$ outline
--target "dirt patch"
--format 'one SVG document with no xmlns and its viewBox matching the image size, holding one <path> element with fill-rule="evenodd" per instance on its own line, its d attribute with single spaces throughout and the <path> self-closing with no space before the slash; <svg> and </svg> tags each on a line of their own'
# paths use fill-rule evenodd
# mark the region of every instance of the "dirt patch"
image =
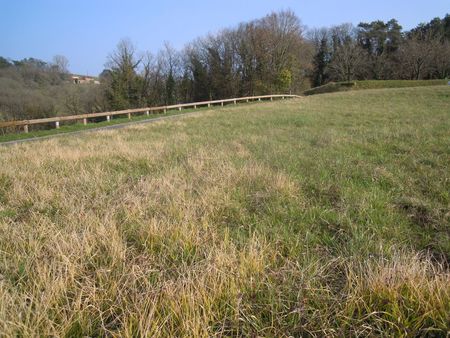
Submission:
<svg viewBox="0 0 450 338">
<path fill-rule="evenodd" d="M 403 211 L 412 222 L 422 227 L 433 228 L 436 223 L 434 215 L 432 210 L 424 204 L 419 201 L 412 199 L 404 199 L 397 202 L 396 205 L 399 210 Z"/>
</svg>

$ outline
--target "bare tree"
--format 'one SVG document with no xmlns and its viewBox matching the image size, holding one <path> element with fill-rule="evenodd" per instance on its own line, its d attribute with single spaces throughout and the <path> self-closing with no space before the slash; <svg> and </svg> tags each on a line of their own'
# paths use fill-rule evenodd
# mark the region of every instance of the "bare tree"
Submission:
<svg viewBox="0 0 450 338">
<path fill-rule="evenodd" d="M 431 64 L 433 59 L 433 49 L 439 48 L 439 42 L 431 39 L 421 39 L 415 36 L 405 41 L 399 49 L 399 54 L 401 61 L 401 67 L 405 78 L 417 80 L 424 78 L 430 71 Z"/>
<path fill-rule="evenodd" d="M 340 25 L 331 27 L 330 30 L 330 36 L 331 44 L 333 52 L 337 52 L 338 49 L 348 42 L 356 40 L 357 32 L 354 26 L 350 23 L 345 23 Z"/>
<path fill-rule="evenodd" d="M 114 70 L 128 71 L 131 70 L 135 71 L 141 62 L 143 58 L 136 58 L 136 48 L 130 39 L 126 38 L 121 40 L 120 40 L 116 47 L 115 51 L 108 55 L 107 62 L 105 66 Z"/>
<path fill-rule="evenodd" d="M 450 40 L 446 40 L 441 44 L 435 45 L 432 51 L 432 66 L 433 74 L 435 77 L 443 79 L 446 78 L 450 75 Z"/>
<path fill-rule="evenodd" d="M 365 64 L 366 54 L 364 50 L 353 40 L 349 40 L 340 46 L 336 47 L 332 60 L 328 67 L 331 75 L 335 79 L 341 81 L 350 81 L 355 79 L 363 70 Z"/>
<path fill-rule="evenodd" d="M 158 54 L 158 61 L 161 67 L 161 74 L 163 78 L 164 84 L 164 88 L 163 95 L 165 104 L 171 104 L 175 103 L 178 99 L 177 90 L 177 83 L 181 76 L 181 60 L 179 52 L 172 47 L 169 42 L 165 42 L 164 47 Z"/>
<path fill-rule="evenodd" d="M 69 72 L 68 68 L 69 66 L 69 61 L 65 56 L 61 55 L 55 55 L 53 58 L 52 65 L 55 69 L 58 72 L 62 74 L 68 74 Z"/>
<path fill-rule="evenodd" d="M 154 82 L 156 74 L 158 73 L 156 60 L 153 54 L 147 51 L 142 58 L 141 64 L 142 68 L 140 75 L 142 79 L 141 84 L 141 98 L 148 104 L 152 104 L 157 102 L 154 97 L 154 93 L 153 92 L 155 88 Z"/>
</svg>

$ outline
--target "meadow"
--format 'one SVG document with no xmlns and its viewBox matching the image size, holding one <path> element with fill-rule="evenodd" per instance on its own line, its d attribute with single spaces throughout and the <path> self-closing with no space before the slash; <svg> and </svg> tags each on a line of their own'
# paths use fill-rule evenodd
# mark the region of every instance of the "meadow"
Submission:
<svg viewBox="0 0 450 338">
<path fill-rule="evenodd" d="M 221 336 L 282 337 L 295 336 L 447 336 L 450 329 L 450 86 L 351 91 L 311 96 L 298 99 L 220 108 L 173 120 L 11 146 L 0 146 L 0 332 L 5 336 L 31 336 L 202 337 Z"/>
<path fill-rule="evenodd" d="M 186 109 L 181 113 L 176 110 L 171 110 L 163 114 L 152 114 L 148 116 L 142 114 L 133 116 L 131 120 L 124 116 L 115 116 L 109 121 L 104 120 L 97 122 L 90 120 L 86 126 L 81 122 L 64 123 L 60 128 L 56 129 L 53 124 L 49 125 L 39 126 L 43 129 L 39 129 L 34 126 L 33 130 L 27 133 L 23 132 L 23 127 L 12 128 L 9 130 L 0 131 L 0 143 L 30 139 L 47 138 L 59 134 L 68 134 L 91 130 L 116 125 L 125 124 L 131 122 L 138 122 L 151 120 L 163 116 L 171 116 L 193 112 L 195 109 Z M 205 109 L 202 107 L 195 110 L 195 111 Z"/>
</svg>

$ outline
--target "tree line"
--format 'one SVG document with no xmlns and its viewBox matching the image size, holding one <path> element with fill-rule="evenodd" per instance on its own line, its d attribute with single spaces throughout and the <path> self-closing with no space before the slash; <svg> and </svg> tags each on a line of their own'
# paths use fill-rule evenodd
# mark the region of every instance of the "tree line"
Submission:
<svg viewBox="0 0 450 338">
<path fill-rule="evenodd" d="M 369 79 L 431 79 L 448 77 L 450 72 L 450 14 L 420 25 L 409 31 L 404 31 L 397 20 L 364 22 L 357 25 L 347 24 L 324 28 L 307 30 L 293 11 L 288 10 L 270 14 L 260 19 L 242 23 L 235 27 L 197 39 L 189 43 L 181 50 L 176 50 L 168 43 L 156 54 L 138 51 L 129 39 L 122 40 L 108 57 L 105 69 L 99 76 L 101 85 L 83 86 L 70 85 L 67 81 L 67 59 L 57 56 L 51 64 L 34 59 L 12 61 L 0 58 L 0 113 L 4 119 L 78 113 L 170 104 L 274 93 L 299 93 L 312 86 L 319 86 L 331 81 L 347 81 Z M 25 94 L 34 94 L 39 108 L 23 99 Z M 51 107 L 44 105 L 45 98 L 49 98 Z"/>
<path fill-rule="evenodd" d="M 261 19 L 241 24 L 233 29 L 227 29 L 215 34 L 200 38 L 190 43 L 182 51 L 177 51 L 168 44 L 155 56 L 148 52 L 138 56 L 136 49 L 129 40 L 122 40 L 108 59 L 107 68 L 102 74 L 102 79 L 108 88 L 107 95 L 114 109 L 146 105 L 171 104 L 177 102 L 189 102 L 270 93 L 298 92 L 307 86 L 307 70 L 311 49 L 304 37 L 304 31 L 299 19 L 293 12 L 273 13 Z"/>
<path fill-rule="evenodd" d="M 311 78 L 313 86 L 319 86 L 331 81 L 374 80 L 406 79 L 410 80 L 447 78 L 450 73 L 450 15 L 447 14 L 443 19 L 436 18 L 428 23 L 419 25 L 415 28 L 406 32 L 402 32 L 402 26 L 394 19 L 384 22 L 379 20 L 368 23 L 361 23 L 356 27 L 350 24 L 341 25 L 328 28 L 316 29 L 309 32 L 308 38 L 314 46 L 315 52 L 312 63 L 313 69 Z"/>
</svg>

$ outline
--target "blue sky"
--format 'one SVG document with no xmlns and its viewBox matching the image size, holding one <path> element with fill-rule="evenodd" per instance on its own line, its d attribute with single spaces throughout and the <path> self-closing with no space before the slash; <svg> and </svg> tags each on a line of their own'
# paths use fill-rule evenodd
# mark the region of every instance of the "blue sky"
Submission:
<svg viewBox="0 0 450 338">
<path fill-rule="evenodd" d="M 120 38 L 130 38 L 137 46 L 139 50 L 147 50 L 156 53 L 166 40 L 177 48 L 182 48 L 184 44 L 200 36 L 228 27 L 232 27 L 243 21 L 261 17 L 272 11 L 290 8 L 300 17 L 304 25 L 310 28 L 350 22 L 356 25 L 361 21 L 386 20 L 396 18 L 405 29 L 409 29 L 421 22 L 428 21 L 436 16 L 443 17 L 450 9 L 450 0 L 379 0 L 375 1 L 353 0 L 230 0 L 221 1 L 193 0 L 188 1 L 174 0 L 127 0 L 0 0 L 0 56 L 16 59 L 35 57 L 49 62 L 55 54 L 65 55 L 70 61 L 70 71 L 77 73 L 95 75 L 102 71 L 107 55 L 114 49 Z"/>
</svg>

